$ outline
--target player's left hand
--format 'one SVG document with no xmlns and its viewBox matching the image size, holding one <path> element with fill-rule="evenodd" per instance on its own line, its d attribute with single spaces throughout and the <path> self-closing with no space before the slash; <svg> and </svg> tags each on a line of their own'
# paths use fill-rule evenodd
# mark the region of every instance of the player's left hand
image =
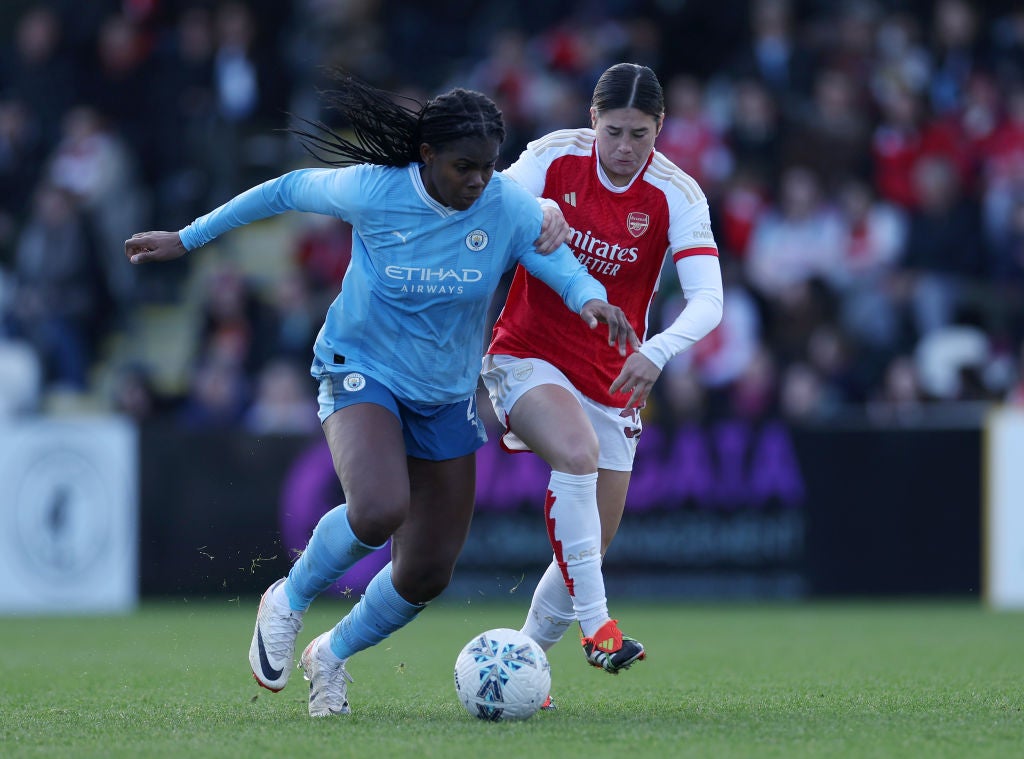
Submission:
<svg viewBox="0 0 1024 759">
<path fill-rule="evenodd" d="M 568 239 L 570 228 L 564 217 L 560 208 L 551 204 L 542 205 L 543 215 L 541 234 L 534 243 L 536 251 L 544 256 L 553 252 Z"/>
<path fill-rule="evenodd" d="M 597 328 L 598 323 L 604 323 L 608 325 L 608 342 L 610 346 L 618 344 L 619 355 L 626 356 L 627 345 L 635 351 L 639 346 L 639 340 L 623 311 L 619 308 L 599 299 L 592 299 L 585 304 L 580 312 L 581 316 L 591 329 Z"/>
<path fill-rule="evenodd" d="M 619 392 L 631 392 L 625 409 L 640 408 L 645 404 L 654 384 L 660 376 L 661 370 L 649 359 L 641 353 L 635 351 L 626 360 L 620 373 L 610 386 L 608 391 L 612 394 Z"/>
</svg>

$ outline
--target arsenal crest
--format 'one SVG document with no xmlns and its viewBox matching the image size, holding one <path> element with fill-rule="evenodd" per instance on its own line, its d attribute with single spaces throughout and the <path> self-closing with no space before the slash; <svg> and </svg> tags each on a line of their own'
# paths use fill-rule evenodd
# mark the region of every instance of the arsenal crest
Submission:
<svg viewBox="0 0 1024 759">
<path fill-rule="evenodd" d="M 635 237 L 641 237 L 647 230 L 650 223 L 650 218 L 648 214 L 641 212 L 630 212 L 627 216 L 627 230 Z"/>
</svg>

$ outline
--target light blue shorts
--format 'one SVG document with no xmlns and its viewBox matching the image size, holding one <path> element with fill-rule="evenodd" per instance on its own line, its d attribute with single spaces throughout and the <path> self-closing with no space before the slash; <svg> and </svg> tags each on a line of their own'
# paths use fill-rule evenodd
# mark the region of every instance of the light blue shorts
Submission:
<svg viewBox="0 0 1024 759">
<path fill-rule="evenodd" d="M 365 372 L 349 371 L 334 372 L 318 359 L 314 359 L 310 374 L 319 382 L 318 415 L 322 424 L 336 410 L 361 403 L 372 403 L 386 408 L 399 420 L 408 456 L 433 461 L 454 459 L 474 452 L 486 443 L 487 437 L 483 423 L 478 414 L 475 393 L 462 401 L 440 405 L 423 404 L 398 398 L 382 383 Z"/>
</svg>

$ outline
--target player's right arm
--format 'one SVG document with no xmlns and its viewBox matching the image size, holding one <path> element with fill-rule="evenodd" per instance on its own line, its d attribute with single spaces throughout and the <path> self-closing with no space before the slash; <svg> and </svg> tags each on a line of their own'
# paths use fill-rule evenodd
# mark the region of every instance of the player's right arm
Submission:
<svg viewBox="0 0 1024 759">
<path fill-rule="evenodd" d="M 304 169 L 291 172 L 263 183 L 243 192 L 219 207 L 199 218 L 178 232 L 147 232 L 135 234 L 125 242 L 125 252 L 133 264 L 171 260 L 199 247 L 232 229 L 291 210 L 327 214 L 345 218 L 343 200 L 356 177 L 351 169 Z"/>
<path fill-rule="evenodd" d="M 537 144 L 535 140 L 527 145 L 516 162 L 502 172 L 536 197 L 543 211 L 543 218 L 540 236 L 534 241 L 535 249 L 543 255 L 550 254 L 569 238 L 570 230 L 558 205 L 554 200 L 546 198 L 542 195 L 545 186 L 548 163 L 541 160 L 534 148 Z"/>
</svg>

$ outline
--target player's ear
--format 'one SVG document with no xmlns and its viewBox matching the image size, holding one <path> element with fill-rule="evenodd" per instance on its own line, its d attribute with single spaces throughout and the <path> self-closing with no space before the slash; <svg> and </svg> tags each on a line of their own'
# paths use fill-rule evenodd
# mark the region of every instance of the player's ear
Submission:
<svg viewBox="0 0 1024 759">
<path fill-rule="evenodd" d="M 424 164 L 428 164 L 432 163 L 436 154 L 432 146 L 425 142 L 421 144 L 419 149 L 421 160 Z"/>
<path fill-rule="evenodd" d="M 596 129 L 598 114 L 596 107 L 590 107 L 591 127 L 594 129 Z"/>
<path fill-rule="evenodd" d="M 664 111 L 656 120 L 656 125 L 655 136 L 659 135 L 664 123 L 665 117 Z"/>
</svg>

